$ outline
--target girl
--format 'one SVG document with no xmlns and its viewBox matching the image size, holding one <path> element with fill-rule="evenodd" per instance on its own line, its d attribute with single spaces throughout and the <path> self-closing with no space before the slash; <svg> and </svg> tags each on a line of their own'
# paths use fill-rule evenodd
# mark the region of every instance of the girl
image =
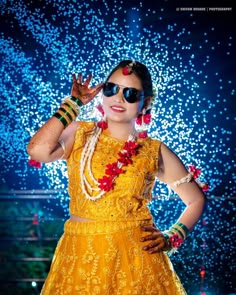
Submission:
<svg viewBox="0 0 236 295">
<path fill-rule="evenodd" d="M 145 131 L 138 132 L 134 126 L 150 122 L 150 109 L 153 92 L 151 76 L 146 66 L 136 61 L 123 60 L 112 71 L 105 82 L 90 88 L 91 74 L 83 84 L 82 77 L 74 75 L 71 95 L 65 98 L 60 108 L 39 130 L 29 142 L 28 151 L 31 159 L 41 162 L 50 162 L 66 158 L 68 167 L 70 204 L 70 219 L 66 221 L 63 234 L 57 246 L 50 270 L 41 294 L 78 294 L 143 295 L 186 294 L 173 268 L 168 256 L 179 247 L 202 215 L 205 203 L 205 198 L 199 186 L 194 180 L 194 173 L 189 173 L 180 160 L 167 146 L 158 140 L 149 138 Z M 179 195 L 186 207 L 176 223 L 169 230 L 162 232 L 154 225 L 152 216 L 147 206 L 152 197 L 151 193 L 156 178 L 166 183 Z M 75 121 L 81 107 L 91 101 L 102 90 L 103 101 L 101 109 L 103 120 L 99 122 L 91 122 Z"/>
</svg>

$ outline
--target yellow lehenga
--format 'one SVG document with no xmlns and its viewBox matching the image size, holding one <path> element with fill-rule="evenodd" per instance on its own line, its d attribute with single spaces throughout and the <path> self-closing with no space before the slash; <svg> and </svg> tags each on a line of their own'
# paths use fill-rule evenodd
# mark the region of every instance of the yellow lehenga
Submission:
<svg viewBox="0 0 236 295">
<path fill-rule="evenodd" d="M 79 222 L 70 219 L 65 222 L 64 233 L 58 243 L 48 276 L 43 287 L 41 294 L 60 295 L 74 294 L 85 295 L 136 295 L 182 295 L 186 293 L 177 276 L 167 255 L 163 252 L 150 254 L 141 249 L 146 244 L 139 239 L 148 234 L 141 230 L 141 225 L 154 223 L 147 205 L 151 198 L 151 194 L 158 168 L 158 153 L 160 145 L 160 141 L 147 138 L 138 140 L 140 147 L 137 155 L 132 157 L 133 163 L 123 168 L 125 172 L 116 179 L 114 189 L 106 193 L 102 198 L 95 201 L 87 200 L 81 189 L 80 182 L 80 158 L 83 146 L 87 137 L 95 125 L 91 122 L 81 122 L 76 134 L 73 150 L 67 162 L 68 166 L 70 205 L 70 214 L 93 221 Z M 100 136 L 92 160 L 92 172 L 97 179 L 103 177 L 106 164 L 117 161 L 117 155 L 124 145 L 124 141 L 110 137 L 105 130 Z"/>
</svg>

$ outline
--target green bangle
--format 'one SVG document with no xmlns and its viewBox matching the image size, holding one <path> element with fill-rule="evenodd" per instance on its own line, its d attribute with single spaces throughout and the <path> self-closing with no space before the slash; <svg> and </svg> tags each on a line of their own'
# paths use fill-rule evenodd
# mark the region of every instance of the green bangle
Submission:
<svg viewBox="0 0 236 295">
<path fill-rule="evenodd" d="M 77 117 L 77 113 L 76 112 L 71 105 L 66 102 L 62 103 L 67 106 L 67 107 L 71 109 L 71 110 L 75 116 L 76 117 Z"/>
<path fill-rule="evenodd" d="M 175 230 L 174 232 L 173 227 L 171 227 L 168 231 L 168 232 L 170 235 L 174 235 L 175 234 Z"/>
<path fill-rule="evenodd" d="M 164 231 L 163 235 L 168 244 L 168 246 L 170 246 L 170 242 L 168 234 L 167 235 Z"/>
<path fill-rule="evenodd" d="M 189 233 L 189 229 L 183 224 L 179 222 L 175 223 L 184 230 L 186 234 L 186 237 Z"/>
<path fill-rule="evenodd" d="M 60 120 L 64 126 L 65 127 L 67 127 L 68 124 L 65 118 L 58 113 L 55 113 L 53 116 Z"/>
<path fill-rule="evenodd" d="M 184 235 L 183 234 L 179 229 L 174 226 L 176 225 L 173 225 L 172 228 L 173 230 L 177 231 L 183 240 L 185 239 Z"/>
<path fill-rule="evenodd" d="M 83 106 L 83 104 L 81 100 L 80 99 L 73 96 L 70 96 L 70 99 L 76 103 L 79 107 Z"/>
<path fill-rule="evenodd" d="M 62 107 L 60 107 L 59 110 L 60 110 L 68 117 L 71 122 L 73 121 L 73 119 L 71 115 L 67 110 Z"/>
</svg>

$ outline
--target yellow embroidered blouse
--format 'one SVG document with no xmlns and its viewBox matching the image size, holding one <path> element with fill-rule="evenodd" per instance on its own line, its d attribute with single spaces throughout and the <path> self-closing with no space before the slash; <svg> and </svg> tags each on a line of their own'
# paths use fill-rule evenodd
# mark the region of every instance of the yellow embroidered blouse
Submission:
<svg viewBox="0 0 236 295">
<path fill-rule="evenodd" d="M 115 181 L 114 189 L 106 193 L 102 198 L 95 201 L 87 200 L 81 189 L 80 178 L 80 160 L 82 151 L 87 137 L 95 126 L 95 122 L 80 122 L 75 137 L 75 141 L 72 152 L 67 162 L 68 166 L 70 205 L 70 213 L 77 216 L 98 221 L 129 221 L 148 220 L 153 219 L 147 205 L 152 198 L 152 190 L 158 171 L 158 159 L 159 149 L 161 142 L 150 138 L 142 139 L 138 139 L 139 146 L 137 155 L 132 157 L 133 163 L 123 168 L 124 173 L 120 174 Z M 91 167 L 93 174 L 96 179 L 100 178 L 105 175 L 105 168 L 107 164 L 117 161 L 117 153 L 122 150 L 125 141 L 114 138 L 109 136 L 105 129 L 100 136 L 93 155 Z M 85 173 L 88 177 L 88 172 L 86 169 Z"/>
</svg>

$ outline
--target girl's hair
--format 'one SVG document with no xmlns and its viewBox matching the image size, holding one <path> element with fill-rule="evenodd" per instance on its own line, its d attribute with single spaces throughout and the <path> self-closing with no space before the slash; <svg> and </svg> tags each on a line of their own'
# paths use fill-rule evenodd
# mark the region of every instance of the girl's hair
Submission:
<svg viewBox="0 0 236 295">
<path fill-rule="evenodd" d="M 133 63 L 132 68 L 132 73 L 136 75 L 140 80 L 144 93 L 145 97 L 150 96 L 152 97 L 154 95 L 153 92 L 152 81 L 151 76 L 149 71 L 145 65 L 137 61 L 127 60 L 123 60 L 114 68 L 113 69 L 108 76 L 105 82 L 107 82 L 113 73 L 117 70 L 121 68 L 122 69 L 128 66 L 132 63 Z"/>
</svg>

